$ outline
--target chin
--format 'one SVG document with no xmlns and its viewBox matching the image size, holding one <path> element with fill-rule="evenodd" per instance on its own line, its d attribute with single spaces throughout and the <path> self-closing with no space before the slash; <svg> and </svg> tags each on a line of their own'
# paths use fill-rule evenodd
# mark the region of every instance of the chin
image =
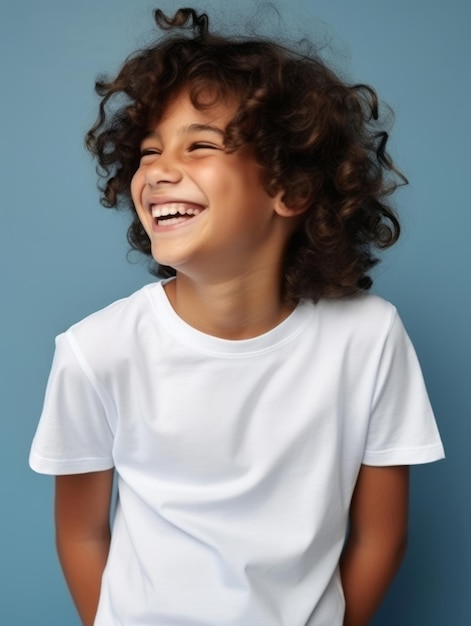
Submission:
<svg viewBox="0 0 471 626">
<path fill-rule="evenodd" d="M 155 254 L 157 255 L 152 255 L 155 262 L 161 267 L 165 270 L 167 270 L 167 275 L 174 275 L 178 271 L 180 271 L 180 267 L 184 266 L 185 264 L 180 258 L 176 260 L 175 256 L 169 255 L 165 256 Z"/>
</svg>

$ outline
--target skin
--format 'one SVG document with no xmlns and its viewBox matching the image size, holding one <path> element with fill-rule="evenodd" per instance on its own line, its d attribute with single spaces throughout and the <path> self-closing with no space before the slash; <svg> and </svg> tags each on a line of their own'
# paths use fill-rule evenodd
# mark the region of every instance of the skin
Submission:
<svg viewBox="0 0 471 626">
<path fill-rule="evenodd" d="M 187 95 L 183 92 L 172 102 L 163 117 L 143 142 L 141 162 L 131 184 L 132 197 L 139 217 L 150 239 L 154 258 L 160 263 L 175 267 L 178 279 L 167 288 L 167 294 L 177 313 L 192 326 L 209 334 L 232 339 L 252 337 L 271 329 L 292 311 L 280 301 L 281 266 L 286 243 L 304 207 L 286 207 L 281 192 L 273 197 L 266 192 L 260 180 L 260 170 L 249 150 L 245 149 L 230 153 L 224 151 L 223 132 L 236 110 L 236 103 L 223 102 L 199 112 L 192 105 Z M 156 226 L 151 207 L 168 205 L 174 198 L 182 205 L 199 207 L 202 213 L 179 226 L 163 229 Z"/>
<path fill-rule="evenodd" d="M 358 477 L 350 507 L 349 526 L 349 535 L 340 563 L 346 606 L 344 626 L 366 626 L 373 616 L 395 575 L 405 554 L 407 540 L 409 468 L 405 466 L 382 467 L 362 466 Z"/>
<path fill-rule="evenodd" d="M 174 267 L 178 276 L 165 287 L 168 297 L 177 314 L 190 325 L 206 333 L 228 339 L 245 339 L 267 332 L 288 316 L 291 311 L 280 299 L 281 269 L 284 249 L 304 207 L 286 207 L 281 192 L 275 196 L 268 195 L 260 181 L 260 170 L 248 148 L 229 154 L 224 150 L 223 131 L 236 109 L 236 102 L 222 102 L 203 111 L 195 110 L 184 91 L 169 106 L 164 116 L 150 131 L 142 146 L 142 158 L 131 185 L 133 200 L 140 219 L 151 241 L 153 257 L 160 263 Z M 366 626 L 385 593 L 402 559 L 406 543 L 408 476 L 407 468 L 362 466 L 351 503 L 349 536 L 340 564 L 346 602 L 345 626 Z M 110 471 L 57 477 L 55 502 L 57 546 L 64 573 L 84 625 L 91 626 L 97 609 L 101 580 L 110 545 L 109 517 L 112 475 Z M 172 226 L 159 225 L 154 216 L 155 210 L 174 207 L 199 214 Z"/>
<path fill-rule="evenodd" d="M 376 467 L 362 466 L 353 495 L 350 511 L 350 532 L 340 563 L 346 606 L 344 626 L 367 626 L 385 594 L 400 565 L 406 548 L 408 507 L 408 467 Z M 102 575 L 107 559 L 110 541 L 109 513 L 113 474 L 112 470 L 102 472 L 56 477 L 55 508 L 57 550 L 66 580 L 84 626 L 92 626 L 97 609 Z"/>
<path fill-rule="evenodd" d="M 102 576 L 108 555 L 111 537 L 109 519 L 113 477 L 113 470 L 73 475 L 56 476 L 55 485 L 55 509 L 56 543 L 59 558 L 67 583 L 81 619 L 84 626 L 92 626 L 97 609 Z"/>
</svg>

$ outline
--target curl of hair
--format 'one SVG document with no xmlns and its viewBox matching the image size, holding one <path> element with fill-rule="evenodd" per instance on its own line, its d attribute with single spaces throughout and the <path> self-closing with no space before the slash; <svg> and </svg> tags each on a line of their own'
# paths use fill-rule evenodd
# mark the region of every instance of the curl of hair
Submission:
<svg viewBox="0 0 471 626">
<path fill-rule="evenodd" d="M 209 32 L 207 16 L 190 9 L 180 9 L 170 18 L 157 9 L 154 13 L 156 24 L 166 34 L 153 45 L 130 56 L 114 79 L 98 79 L 94 88 L 101 99 L 97 121 L 87 134 L 86 145 L 98 162 L 97 170 L 103 181 L 101 202 L 105 207 L 128 208 L 134 217 L 127 233 L 130 246 L 151 258 L 150 241 L 139 220 L 130 193 L 131 180 L 139 165 L 141 140 L 162 115 L 171 99 L 186 88 L 195 107 L 202 109 L 222 99 L 236 96 L 239 106 L 225 133 L 225 148 L 232 152 L 249 143 L 262 170 L 262 181 L 268 193 L 283 192 L 287 206 L 306 208 L 287 246 L 284 260 L 282 289 L 285 301 L 294 303 L 303 298 L 339 297 L 356 294 L 370 287 L 373 282 L 367 272 L 378 262 L 374 250 L 387 248 L 397 241 L 400 231 L 399 221 L 386 198 L 407 179 L 396 169 L 386 149 L 388 134 L 379 124 L 379 103 L 374 89 L 364 84 L 347 85 L 316 55 L 296 52 L 271 41 L 217 36 Z M 173 268 L 158 265 L 150 260 L 152 273 L 166 277 L 176 274 Z M 206 96 L 209 92 L 214 97 L 209 104 Z"/>
</svg>

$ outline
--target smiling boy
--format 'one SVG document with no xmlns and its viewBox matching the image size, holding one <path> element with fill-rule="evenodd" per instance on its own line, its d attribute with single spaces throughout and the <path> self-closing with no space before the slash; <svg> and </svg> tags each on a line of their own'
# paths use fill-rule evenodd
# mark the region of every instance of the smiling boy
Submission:
<svg viewBox="0 0 471 626">
<path fill-rule="evenodd" d="M 209 33 L 206 16 L 183 8 L 171 19 L 156 11 L 157 24 L 171 34 L 127 60 L 114 80 L 96 85 L 102 100 L 98 121 L 88 134 L 88 146 L 97 158 L 105 180 L 103 202 L 110 207 L 126 203 L 132 213 L 129 242 L 152 259 L 164 278 L 86 318 L 59 336 L 43 410 L 29 460 L 35 470 L 56 475 L 56 528 L 58 552 L 67 582 L 84 624 L 99 626 L 366 626 L 402 560 L 407 536 L 408 465 L 441 459 L 443 450 L 415 354 L 393 305 L 367 293 L 374 249 L 394 244 L 400 225 L 386 200 L 399 175 L 385 150 L 387 135 L 375 126 L 377 99 L 370 87 L 345 85 L 317 58 L 296 54 L 272 42 L 218 37 Z M 114 473 L 118 482 L 119 502 L 110 530 L 110 503 Z M 114 95 L 126 93 L 127 104 L 116 111 L 108 109 Z"/>
<path fill-rule="evenodd" d="M 224 131 L 238 109 L 235 103 L 220 102 L 200 111 L 193 106 L 187 92 L 183 90 L 171 103 L 156 127 L 142 142 L 140 165 L 131 183 L 133 202 L 140 220 L 151 242 L 152 254 L 159 264 L 170 266 L 179 274 L 177 281 L 170 282 L 166 287 L 167 294 L 178 315 L 192 326 L 210 334 L 231 339 L 241 339 L 258 335 L 276 326 L 291 310 L 280 301 L 282 262 L 287 241 L 296 224 L 296 217 L 303 209 L 291 209 L 284 205 L 282 190 L 274 196 L 269 195 L 261 183 L 260 170 L 249 147 L 228 153 L 224 145 Z M 161 213 L 186 216 L 168 218 Z"/>
</svg>

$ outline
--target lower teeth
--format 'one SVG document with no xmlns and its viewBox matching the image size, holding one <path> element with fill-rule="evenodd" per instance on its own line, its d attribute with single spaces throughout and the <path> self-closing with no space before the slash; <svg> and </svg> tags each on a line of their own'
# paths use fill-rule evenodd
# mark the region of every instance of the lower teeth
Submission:
<svg viewBox="0 0 471 626">
<path fill-rule="evenodd" d="M 187 220 L 190 217 L 186 217 L 180 216 L 181 217 L 176 217 L 164 219 L 160 219 L 156 221 L 159 226 L 164 226 L 175 225 Z"/>
</svg>

